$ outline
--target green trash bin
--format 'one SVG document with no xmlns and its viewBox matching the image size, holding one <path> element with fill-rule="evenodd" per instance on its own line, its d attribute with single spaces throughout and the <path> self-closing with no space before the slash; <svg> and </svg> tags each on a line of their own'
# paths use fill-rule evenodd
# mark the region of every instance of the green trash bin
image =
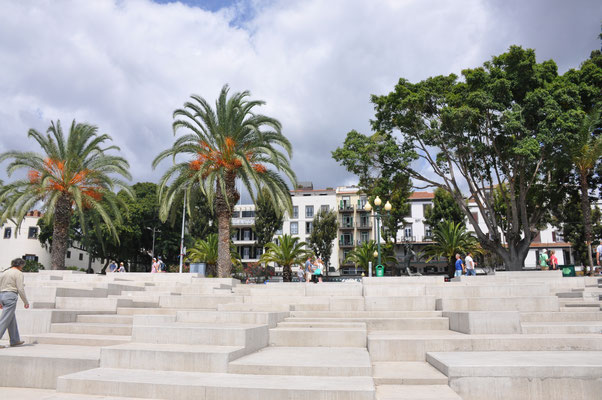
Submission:
<svg viewBox="0 0 602 400">
<path fill-rule="evenodd" d="M 379 265 L 376 266 L 376 277 L 383 277 L 384 275 L 384 266 L 379 264 Z"/>
<path fill-rule="evenodd" d="M 576 275 L 575 270 L 575 266 L 573 265 L 559 265 L 558 268 L 562 270 L 563 277 L 575 277 Z"/>
</svg>

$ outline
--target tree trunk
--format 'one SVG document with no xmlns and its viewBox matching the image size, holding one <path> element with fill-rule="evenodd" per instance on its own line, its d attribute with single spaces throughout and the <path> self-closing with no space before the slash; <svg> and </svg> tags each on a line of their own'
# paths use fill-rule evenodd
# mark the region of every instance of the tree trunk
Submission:
<svg viewBox="0 0 602 400">
<path fill-rule="evenodd" d="M 283 281 L 286 282 L 291 282 L 292 280 L 292 270 L 290 265 L 287 265 L 283 266 Z"/>
<path fill-rule="evenodd" d="M 53 238 L 51 250 L 51 270 L 61 270 L 65 269 L 65 260 L 67 249 L 69 245 L 69 228 L 72 209 L 71 201 L 67 195 L 62 194 L 57 201 L 54 213 Z"/>
<path fill-rule="evenodd" d="M 506 268 L 506 271 L 522 271 L 524 267 L 524 262 L 528 254 L 529 250 L 529 246 L 522 244 L 508 247 L 496 252 L 502 259 Z"/>
<path fill-rule="evenodd" d="M 587 249 L 588 262 L 589 268 L 589 275 L 591 275 L 593 270 L 593 261 L 591 247 L 592 235 L 591 211 L 588 194 L 589 192 L 587 180 L 587 174 L 584 172 L 580 172 L 581 201 L 581 204 L 584 222 L 584 227 L 585 241 Z M 587 267 L 588 266 L 584 265 L 584 275 L 587 274 Z"/>
<path fill-rule="evenodd" d="M 234 205 L 238 202 L 240 196 L 236 190 L 235 183 L 235 175 L 227 172 L 225 184 L 226 189 L 224 194 L 221 188 L 219 182 L 216 182 L 216 195 L 215 199 L 216 205 L 216 211 L 218 222 L 218 250 L 217 267 L 218 277 L 223 278 L 228 278 L 231 276 L 232 262 L 231 264 L 230 245 L 231 236 L 230 227 L 232 214 Z"/>
</svg>

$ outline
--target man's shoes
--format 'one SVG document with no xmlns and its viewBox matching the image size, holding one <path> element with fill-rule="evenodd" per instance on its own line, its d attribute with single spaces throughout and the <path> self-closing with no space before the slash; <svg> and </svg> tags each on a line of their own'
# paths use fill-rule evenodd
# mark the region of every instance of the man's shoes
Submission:
<svg viewBox="0 0 602 400">
<path fill-rule="evenodd" d="M 15 347 L 20 346 L 26 343 L 24 341 L 20 341 L 15 343 L 10 344 L 10 347 Z"/>
</svg>

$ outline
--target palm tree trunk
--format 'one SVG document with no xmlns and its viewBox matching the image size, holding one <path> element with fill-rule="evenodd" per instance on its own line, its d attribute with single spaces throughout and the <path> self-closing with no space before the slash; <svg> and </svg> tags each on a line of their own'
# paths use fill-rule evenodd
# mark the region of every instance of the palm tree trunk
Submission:
<svg viewBox="0 0 602 400">
<path fill-rule="evenodd" d="M 216 211 L 218 222 L 218 248 L 217 267 L 218 277 L 223 278 L 230 278 L 232 266 L 230 251 L 230 244 L 231 236 L 230 227 L 233 210 L 234 205 L 238 202 L 240 196 L 236 190 L 235 183 L 236 176 L 232 173 L 226 175 L 225 188 L 226 186 L 226 197 L 221 189 L 219 181 L 216 184 Z"/>
<path fill-rule="evenodd" d="M 51 270 L 60 270 L 65 269 L 65 258 L 69 242 L 69 228 L 72 209 L 71 201 L 67 195 L 61 195 L 57 201 L 54 214 L 53 237 L 51 252 Z"/>
<path fill-rule="evenodd" d="M 291 282 L 292 280 L 292 270 L 290 265 L 284 265 L 283 268 L 283 281 L 286 282 Z"/>
<path fill-rule="evenodd" d="M 592 235 L 591 210 L 588 195 L 589 192 L 587 180 L 587 175 L 583 170 L 580 173 L 581 199 L 581 204 L 584 222 L 584 229 L 585 239 L 587 250 L 589 270 L 589 274 L 591 275 L 593 268 L 593 263 L 591 247 Z M 587 272 L 587 266 L 584 266 L 584 276 Z"/>
</svg>

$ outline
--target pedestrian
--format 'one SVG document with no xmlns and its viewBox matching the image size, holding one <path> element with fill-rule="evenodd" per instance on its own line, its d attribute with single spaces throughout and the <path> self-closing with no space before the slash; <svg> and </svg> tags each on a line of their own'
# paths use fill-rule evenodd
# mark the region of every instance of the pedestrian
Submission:
<svg viewBox="0 0 602 400">
<path fill-rule="evenodd" d="M 317 276 L 318 282 L 322 282 L 323 273 L 324 269 L 324 265 L 321 259 L 322 258 L 318 258 L 316 262 L 317 270 Z"/>
<path fill-rule="evenodd" d="M 22 269 L 25 264 L 25 260 L 18 258 L 11 261 L 11 267 L 0 276 L 0 307 L 2 311 L 0 318 L 0 340 L 7 329 L 8 331 L 11 347 L 19 346 L 25 343 L 20 338 L 15 312 L 18 296 L 20 297 L 23 302 L 26 309 L 30 306 L 26 296 L 23 283 L 23 276 Z"/>
<path fill-rule="evenodd" d="M 111 261 L 109 265 L 109 272 L 114 273 L 112 272 L 116 272 L 117 268 L 117 265 L 115 261 Z"/>
<path fill-rule="evenodd" d="M 157 273 L 158 271 L 159 266 L 160 266 L 156 258 L 153 258 L 152 264 L 151 267 L 151 273 Z"/>
<path fill-rule="evenodd" d="M 466 276 L 476 276 L 475 265 L 476 267 L 476 261 L 475 263 L 473 259 L 470 251 L 465 258 L 465 262 Z"/>
<path fill-rule="evenodd" d="M 555 252 L 554 250 L 550 250 L 549 264 L 552 269 L 555 270 L 557 269 L 558 264 L 558 260 L 556 256 L 555 257 Z"/>
<path fill-rule="evenodd" d="M 464 263 L 461 258 L 460 254 L 456 254 L 455 268 L 455 272 L 454 277 L 460 277 L 462 274 L 464 270 Z"/>
<path fill-rule="evenodd" d="M 598 267 L 598 271 L 599 273 L 602 268 L 602 240 L 598 246 L 597 245 L 596 252 L 596 258 Z"/>
<path fill-rule="evenodd" d="M 126 270 L 124 266 L 124 264 L 125 263 L 121 262 L 118 270 L 116 271 L 122 273 L 126 272 Z"/>
<path fill-rule="evenodd" d="M 305 273 L 303 267 L 304 266 L 299 266 L 297 273 L 297 275 L 299 282 L 303 282 L 304 281 L 304 277 Z"/>
<path fill-rule="evenodd" d="M 308 258 L 305 264 L 305 270 L 306 282 L 308 283 L 311 281 L 312 277 L 313 270 L 312 265 L 312 257 L 308 257 Z"/>
<path fill-rule="evenodd" d="M 549 258 L 546 249 L 543 249 L 539 256 L 539 265 L 542 271 L 543 270 L 548 270 L 548 262 Z"/>
<path fill-rule="evenodd" d="M 158 257 L 158 261 L 159 265 L 158 272 L 165 273 L 167 273 L 167 265 L 163 262 L 161 257 Z"/>
</svg>

